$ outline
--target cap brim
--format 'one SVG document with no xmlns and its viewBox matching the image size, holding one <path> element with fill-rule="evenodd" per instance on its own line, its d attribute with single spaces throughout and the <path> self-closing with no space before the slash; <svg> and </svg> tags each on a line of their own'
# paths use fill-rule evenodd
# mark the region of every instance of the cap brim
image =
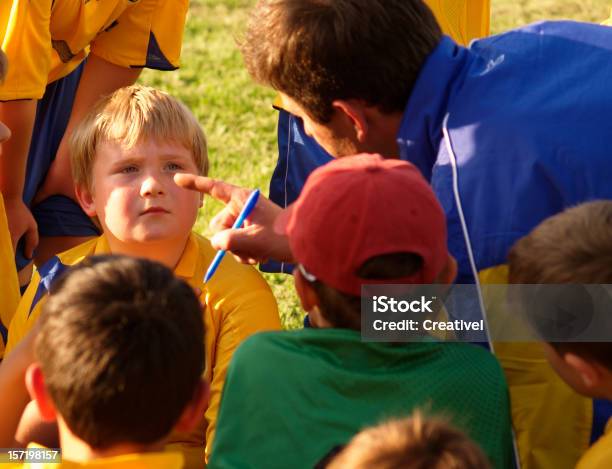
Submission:
<svg viewBox="0 0 612 469">
<path fill-rule="evenodd" d="M 284 235 L 288 235 L 287 231 L 288 227 L 293 215 L 294 209 L 295 204 L 291 204 L 279 214 L 275 220 L 273 229 L 276 234 Z"/>
</svg>

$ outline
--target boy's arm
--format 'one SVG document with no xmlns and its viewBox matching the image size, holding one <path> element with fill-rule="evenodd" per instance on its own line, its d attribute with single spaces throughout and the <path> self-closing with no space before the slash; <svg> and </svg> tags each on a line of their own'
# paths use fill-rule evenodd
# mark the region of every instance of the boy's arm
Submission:
<svg viewBox="0 0 612 469">
<path fill-rule="evenodd" d="M 37 225 L 29 209 L 24 203 L 22 198 L 24 186 L 27 160 L 36 112 L 36 100 L 26 100 L 12 101 L 0 103 L 0 121 L 4 122 L 11 130 L 12 136 L 9 140 L 2 144 L 2 150 L 0 154 L 0 192 L 3 194 L 8 225 L 11 236 L 12 245 L 14 249 L 19 239 L 25 234 L 26 238 L 25 255 L 31 257 L 34 249 L 38 243 Z"/>
<path fill-rule="evenodd" d="M 91 53 L 87 60 L 76 93 L 73 107 L 66 130 L 58 148 L 56 157 L 52 164 L 41 188 L 36 196 L 35 201 L 39 202 L 54 194 L 62 194 L 74 199 L 74 186 L 72 181 L 70 159 L 68 145 L 68 140 L 74 128 L 78 125 L 93 106 L 101 97 L 109 94 L 122 87 L 132 85 L 138 78 L 142 69 L 138 68 L 128 68 L 111 63 Z"/>
<path fill-rule="evenodd" d="M 22 235 L 27 234 L 25 254 L 30 256 L 37 243 L 37 234 L 36 225 L 30 212 L 21 200 L 23 190 L 27 159 L 35 116 L 37 100 L 43 97 L 51 64 L 52 45 L 50 30 L 50 21 L 52 0 L 39 0 L 35 2 L 27 2 L 15 0 L 0 1 L 0 30 L 1 46 L 8 60 L 8 70 L 0 89 L 0 118 L 12 131 L 12 138 L 3 144 L 2 153 L 0 157 L 0 190 L 4 196 L 8 220 L 13 246 Z"/>
<path fill-rule="evenodd" d="M 19 303 L 21 297 L 19 287 L 10 235 L 8 224 L 5 214 L 4 204 L 2 194 L 0 194 L 0 299 L 0 329 L 4 329 L 1 333 L 5 334 Z M 0 342 L 0 357 L 3 355 L 5 343 L 5 336 Z"/>
<path fill-rule="evenodd" d="M 25 374 L 28 367 L 34 360 L 34 343 L 37 331 L 36 326 L 15 348 L 11 354 L 5 358 L 0 367 L 0 410 L 2 421 L 0 425 L 0 447 L 5 448 L 16 447 L 15 435 L 23 412 L 30 399 L 25 384 Z"/>
<path fill-rule="evenodd" d="M 220 323 L 214 354 L 210 354 L 207 349 L 207 360 L 213 357 L 211 387 L 209 404 L 205 414 L 207 423 L 206 434 L 206 446 L 207 454 L 211 449 L 222 392 L 228 367 L 236 348 L 248 337 L 257 332 L 268 330 L 279 330 L 281 327 L 276 300 L 266 282 L 254 268 L 231 262 L 235 267 L 239 268 L 240 272 L 233 272 L 229 270 L 217 279 L 219 283 L 215 285 L 213 277 L 210 287 L 221 293 L 215 299 L 211 292 L 212 303 L 208 303 L 209 311 L 206 313 L 218 317 L 215 321 Z"/>
</svg>

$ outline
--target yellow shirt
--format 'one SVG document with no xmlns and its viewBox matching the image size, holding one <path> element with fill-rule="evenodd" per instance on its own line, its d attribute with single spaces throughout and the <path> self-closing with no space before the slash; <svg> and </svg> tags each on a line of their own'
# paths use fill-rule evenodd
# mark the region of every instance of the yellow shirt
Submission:
<svg viewBox="0 0 612 469">
<path fill-rule="evenodd" d="M 607 469 L 612 468 L 612 418 L 607 423 L 604 435 L 601 436 L 588 450 L 582 457 L 577 464 L 576 469 Z"/>
<path fill-rule="evenodd" d="M 20 298 L 19 286 L 9 230 L 4 205 L 2 194 L 0 192 L 0 327 L 5 333 L 17 306 Z M 3 355 L 5 345 L 4 338 L 0 336 L 0 359 Z"/>
<path fill-rule="evenodd" d="M 0 45 L 8 57 L 9 69 L 4 84 L 0 86 L 0 100 L 40 99 L 43 95 L 47 84 L 65 76 L 77 67 L 90 51 L 113 64 L 125 67 L 145 67 L 171 70 L 178 66 L 188 0 L 105 0 L 101 1 L 73 0 L 0 0 Z"/>
<path fill-rule="evenodd" d="M 2 464 L 5 469 L 84 469 L 88 468 L 95 469 L 179 469 L 184 468 L 184 461 L 182 453 L 170 452 L 161 453 L 159 452 L 152 452 L 150 453 L 137 453 L 105 458 L 96 459 L 91 461 L 83 462 L 75 462 L 64 460 L 60 463 L 44 463 Z M 34 450 L 42 450 L 47 449 L 35 444 L 30 444 L 27 449 Z"/>
<path fill-rule="evenodd" d="M 431 8 L 439 23 L 444 33 L 449 35 L 457 42 L 464 45 L 468 45 L 473 39 L 488 36 L 490 28 L 490 0 L 425 0 L 425 3 Z"/>
<path fill-rule="evenodd" d="M 170 438 L 171 446 L 184 452 L 186 456 L 186 467 L 202 467 L 204 462 L 204 443 L 209 449 L 213 439 L 221 394 L 227 369 L 234 351 L 243 340 L 254 333 L 264 330 L 278 330 L 281 326 L 276 301 L 267 283 L 253 267 L 238 263 L 230 256 L 225 257 L 211 280 L 204 287 L 203 280 L 205 272 L 216 253 L 207 239 L 192 232 L 174 273 L 192 286 L 203 291 L 200 299 L 204 307 L 206 365 L 205 376 L 211 386 L 209 405 L 197 430 L 188 434 L 173 434 Z M 105 237 L 101 236 L 60 254 L 34 274 L 32 281 L 25 293 L 10 324 L 7 354 L 22 340 L 38 318 L 47 289 L 54 278 L 69 266 L 77 264 L 86 257 L 93 255 L 109 254 L 110 250 Z"/>
</svg>

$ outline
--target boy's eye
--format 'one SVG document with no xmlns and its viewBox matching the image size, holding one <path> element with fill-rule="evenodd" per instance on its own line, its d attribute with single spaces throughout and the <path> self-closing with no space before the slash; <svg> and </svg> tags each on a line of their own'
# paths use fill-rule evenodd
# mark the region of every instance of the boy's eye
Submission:
<svg viewBox="0 0 612 469">
<path fill-rule="evenodd" d="M 120 169 L 120 173 L 125 174 L 133 173 L 134 172 L 138 170 L 138 169 L 136 166 L 132 165 L 128 166 L 127 166 Z"/>
<path fill-rule="evenodd" d="M 168 162 L 170 163 L 167 163 L 166 167 L 168 170 L 175 171 L 183 170 L 183 168 L 182 166 L 178 164 L 173 162 Z"/>
</svg>

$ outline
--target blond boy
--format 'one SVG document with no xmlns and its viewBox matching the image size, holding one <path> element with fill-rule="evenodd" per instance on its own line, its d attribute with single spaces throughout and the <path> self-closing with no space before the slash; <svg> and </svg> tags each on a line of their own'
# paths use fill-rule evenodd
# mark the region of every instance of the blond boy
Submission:
<svg viewBox="0 0 612 469">
<path fill-rule="evenodd" d="M 480 448 L 465 435 L 442 419 L 426 419 L 418 412 L 410 418 L 391 420 L 364 430 L 357 434 L 339 454 L 327 465 L 327 469 L 340 469 L 344 468 L 363 469 L 489 469 L 490 465 Z"/>
<path fill-rule="evenodd" d="M 38 270 L 24 296 L 10 325 L 7 353 L 24 337 L 39 315 L 41 299 L 57 274 L 88 256 L 100 254 L 127 254 L 155 260 L 173 269 L 175 274 L 200 291 L 206 330 L 206 353 L 209 358 L 204 375 L 211 384 L 211 397 L 209 406 L 197 432 L 172 437 L 172 441 L 179 442 L 188 453 L 188 466 L 198 467 L 204 464 L 204 445 L 209 446 L 214 434 L 216 417 L 227 366 L 234 350 L 246 337 L 258 331 L 281 328 L 276 303 L 267 283 L 252 267 L 239 264 L 228 256 L 210 282 L 203 285 L 204 274 L 215 253 L 207 240 L 191 231 L 202 202 L 201 195 L 179 188 L 173 181 L 174 174 L 182 172 L 206 174 L 208 169 L 205 137 L 196 119 L 185 106 L 165 93 L 154 89 L 135 85 L 121 89 L 99 102 L 76 130 L 71 139 L 71 153 L 76 195 L 83 210 L 100 224 L 103 235 L 56 256 Z"/>
</svg>

